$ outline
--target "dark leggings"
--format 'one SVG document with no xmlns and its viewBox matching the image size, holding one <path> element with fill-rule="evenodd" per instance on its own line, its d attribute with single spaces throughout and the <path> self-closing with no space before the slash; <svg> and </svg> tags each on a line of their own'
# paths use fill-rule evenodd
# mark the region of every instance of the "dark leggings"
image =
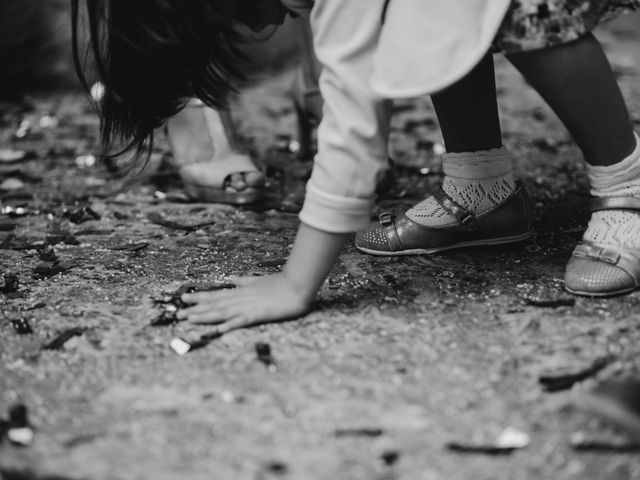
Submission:
<svg viewBox="0 0 640 480">
<path fill-rule="evenodd" d="M 555 112 L 570 132 L 589 164 L 603 166 L 614 164 L 628 156 L 635 148 L 635 138 L 625 103 L 608 61 L 599 43 L 592 34 L 587 34 L 576 41 L 541 50 L 508 54 L 507 58 L 519 71 Z M 487 54 L 471 72 L 450 87 L 432 96 L 432 100 L 438 117 L 447 150 L 453 152 L 485 150 L 501 146 L 502 140 L 496 97 L 495 78 L 492 56 Z"/>
</svg>

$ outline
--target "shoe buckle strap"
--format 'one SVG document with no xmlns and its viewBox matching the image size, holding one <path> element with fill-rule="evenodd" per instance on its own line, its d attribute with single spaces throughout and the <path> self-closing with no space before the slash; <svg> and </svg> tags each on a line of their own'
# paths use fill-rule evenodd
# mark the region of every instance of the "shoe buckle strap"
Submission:
<svg viewBox="0 0 640 480">
<path fill-rule="evenodd" d="M 393 212 L 384 212 L 379 215 L 379 224 L 384 227 L 387 227 L 392 225 L 393 224 L 394 216 Z"/>
<path fill-rule="evenodd" d="M 604 247 L 588 243 L 582 243 L 577 246 L 573 252 L 573 256 L 604 262 L 619 268 L 628 274 L 633 280 L 636 286 L 640 286 L 640 255 L 631 251 L 626 251 L 622 250 L 618 251 L 613 247 Z"/>
<path fill-rule="evenodd" d="M 388 243 L 392 252 L 403 250 L 403 246 L 395 226 L 395 212 L 391 211 L 392 212 L 384 212 L 379 215 L 379 223 L 385 230 Z"/>
<path fill-rule="evenodd" d="M 580 244 L 574 249 L 573 256 L 591 259 L 604 262 L 613 265 L 617 265 L 621 258 L 620 254 L 610 249 L 588 244 Z"/>
<path fill-rule="evenodd" d="M 437 202 L 444 210 L 455 218 L 461 224 L 471 230 L 477 230 L 479 227 L 476 217 L 469 211 L 453 200 L 450 196 L 445 193 L 443 189 L 439 189 L 434 195 L 434 198 Z"/>
</svg>

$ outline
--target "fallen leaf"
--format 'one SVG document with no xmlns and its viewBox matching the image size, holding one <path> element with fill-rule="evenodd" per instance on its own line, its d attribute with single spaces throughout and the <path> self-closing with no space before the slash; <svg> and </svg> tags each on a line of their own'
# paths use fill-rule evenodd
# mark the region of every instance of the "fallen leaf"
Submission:
<svg viewBox="0 0 640 480">
<path fill-rule="evenodd" d="M 64 330 L 58 333 L 51 339 L 46 342 L 41 346 L 41 350 L 59 350 L 63 348 L 65 343 L 72 338 L 76 336 L 82 335 L 86 330 L 86 328 L 80 327 L 73 327 Z"/>
<path fill-rule="evenodd" d="M 594 375 L 607 366 L 611 361 L 611 357 L 601 357 L 596 359 L 588 365 L 580 366 L 560 367 L 550 371 L 544 372 L 539 375 L 539 382 L 547 392 L 554 392 L 571 388 L 574 384 L 584 380 Z"/>
</svg>

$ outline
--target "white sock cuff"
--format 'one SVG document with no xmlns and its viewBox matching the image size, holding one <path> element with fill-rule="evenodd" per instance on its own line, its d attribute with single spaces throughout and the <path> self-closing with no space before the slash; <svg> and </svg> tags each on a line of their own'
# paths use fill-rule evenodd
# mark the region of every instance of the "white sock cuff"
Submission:
<svg viewBox="0 0 640 480">
<path fill-rule="evenodd" d="M 640 196 L 640 137 L 634 132 L 636 143 L 634 151 L 627 157 L 619 162 L 608 166 L 595 166 L 587 165 L 587 172 L 591 186 L 591 193 L 595 196 L 600 197 L 623 196 Z"/>
<path fill-rule="evenodd" d="M 446 176 L 463 179 L 476 180 L 501 176 L 509 174 L 512 170 L 512 154 L 504 147 L 483 151 L 455 153 L 447 153 L 443 155 L 443 171 Z"/>
</svg>

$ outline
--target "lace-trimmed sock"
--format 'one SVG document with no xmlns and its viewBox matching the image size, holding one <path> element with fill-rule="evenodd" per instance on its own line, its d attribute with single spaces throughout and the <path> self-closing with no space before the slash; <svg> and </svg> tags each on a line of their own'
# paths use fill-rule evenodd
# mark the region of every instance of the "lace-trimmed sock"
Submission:
<svg viewBox="0 0 640 480">
<path fill-rule="evenodd" d="M 515 179 L 512 172 L 512 156 L 505 147 L 485 151 L 445 154 L 443 160 L 443 170 L 445 174 L 442 189 L 459 204 L 475 214 L 488 210 L 501 203 L 511 195 L 516 189 Z M 430 196 L 408 210 L 405 214 L 413 221 L 424 226 L 439 226 L 457 223 L 456 219 L 440 207 L 434 198 Z"/>
<path fill-rule="evenodd" d="M 640 198 L 640 139 L 636 133 L 636 147 L 632 154 L 618 163 L 608 166 L 588 166 L 588 174 L 592 188 L 591 193 L 598 197 L 610 197 L 623 196 Z M 622 210 L 606 210 L 593 212 L 583 239 L 598 244 L 612 245 L 633 248 L 640 248 L 640 213 Z"/>
</svg>

